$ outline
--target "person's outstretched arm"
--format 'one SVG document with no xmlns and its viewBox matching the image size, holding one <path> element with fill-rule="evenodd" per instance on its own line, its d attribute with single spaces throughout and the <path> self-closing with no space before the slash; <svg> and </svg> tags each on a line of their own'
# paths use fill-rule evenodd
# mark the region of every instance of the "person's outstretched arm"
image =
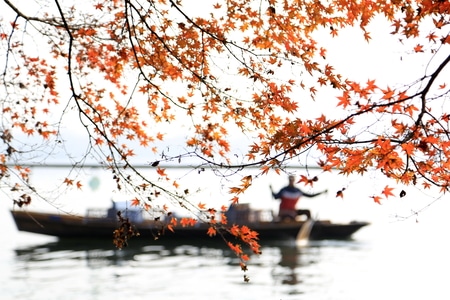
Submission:
<svg viewBox="0 0 450 300">
<path fill-rule="evenodd" d="M 276 193 L 274 192 L 272 187 L 271 185 L 269 186 L 272 194 L 272 197 L 275 199 L 279 199 L 280 197 L 281 189 L 280 192 Z"/>
<path fill-rule="evenodd" d="M 328 192 L 328 190 L 323 191 L 318 193 L 307 193 L 302 191 L 302 196 L 308 197 L 310 198 L 318 196 L 324 194 Z"/>
</svg>

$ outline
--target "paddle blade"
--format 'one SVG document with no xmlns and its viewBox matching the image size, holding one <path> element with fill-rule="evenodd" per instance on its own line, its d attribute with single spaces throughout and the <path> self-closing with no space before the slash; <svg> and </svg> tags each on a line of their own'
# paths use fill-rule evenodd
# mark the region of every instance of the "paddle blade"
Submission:
<svg viewBox="0 0 450 300">
<path fill-rule="evenodd" d="M 308 244 L 309 239 L 312 228 L 314 224 L 314 220 L 312 219 L 308 219 L 302 226 L 299 231 L 297 236 L 296 241 L 297 245 L 302 246 L 304 246 Z"/>
</svg>

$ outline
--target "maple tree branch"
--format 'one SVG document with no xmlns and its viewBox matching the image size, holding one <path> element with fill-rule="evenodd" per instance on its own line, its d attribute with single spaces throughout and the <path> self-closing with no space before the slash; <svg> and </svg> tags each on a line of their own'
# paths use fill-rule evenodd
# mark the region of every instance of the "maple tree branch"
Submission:
<svg viewBox="0 0 450 300">
<path fill-rule="evenodd" d="M 210 36 L 214 39 L 222 43 L 224 46 L 233 57 L 244 66 L 248 69 L 253 71 L 251 72 L 256 73 L 255 70 L 242 60 L 238 58 L 235 54 L 227 45 L 230 44 L 232 45 L 243 52 L 246 52 L 256 57 L 258 55 L 247 48 L 242 47 L 238 45 L 235 43 L 228 41 L 225 37 L 221 38 L 218 35 L 214 34 L 200 26 L 191 18 L 172 0 L 170 0 L 171 5 L 191 24 L 202 32 Z"/>
<path fill-rule="evenodd" d="M 146 82 L 150 84 L 153 88 L 157 90 L 160 95 L 169 100 L 176 106 L 185 110 L 189 109 L 188 108 L 181 105 L 175 101 L 167 94 L 157 85 L 153 83 L 153 82 L 145 73 L 142 65 L 138 58 L 138 56 L 136 46 L 133 40 L 132 29 L 130 23 L 128 19 L 128 7 L 129 6 L 125 5 L 125 22 L 128 33 L 128 40 L 130 41 L 132 52 L 134 56 L 137 67 L 139 70 L 139 75 L 143 77 Z M 127 4 L 130 1 L 126 1 Z M 137 36 L 136 32 L 134 36 Z M 135 26 L 132 28 L 135 29 Z"/>
<path fill-rule="evenodd" d="M 410 159 L 413 165 L 414 165 L 415 173 L 417 173 L 423 179 L 433 185 L 438 187 L 442 187 L 443 186 L 434 180 L 424 172 L 422 172 L 418 162 L 413 158 L 411 156 Z M 419 176 L 415 175 L 415 179 L 416 178 Z"/>
<path fill-rule="evenodd" d="M 450 61 L 450 54 L 438 67 L 433 74 L 430 75 L 430 78 L 427 84 L 424 88 L 421 93 L 421 98 L 422 102 L 421 111 L 416 121 L 416 126 L 420 126 L 419 125 L 426 110 L 426 97 L 429 91 L 437 78 L 442 71 L 447 65 Z"/>
<path fill-rule="evenodd" d="M 422 108 L 421 112 L 416 120 L 416 125 L 419 125 L 425 112 L 426 95 L 427 95 L 436 78 L 444 68 L 450 61 L 450 55 L 440 65 L 432 75 L 430 75 L 430 79 L 425 87 L 420 91 L 411 96 L 387 103 L 382 103 L 374 104 L 369 107 L 356 112 L 349 115 L 345 118 L 331 125 L 316 133 L 305 138 L 288 148 L 277 154 L 261 160 L 250 163 L 240 164 L 230 164 L 218 163 L 201 155 L 197 154 L 197 157 L 209 164 L 221 168 L 241 170 L 248 167 L 261 166 L 273 161 L 279 161 L 280 157 L 292 156 L 292 151 L 300 148 L 304 145 L 314 141 L 319 137 L 341 126 L 353 118 L 357 116 L 363 115 L 378 108 L 390 106 L 408 101 L 420 96 L 422 100 Z M 335 141 L 332 143 L 349 144 L 364 144 L 376 142 L 378 139 L 369 139 L 371 140 L 357 141 Z M 400 143 L 404 143 L 413 137 L 411 133 L 402 140 L 391 140 Z M 297 156 L 305 151 L 303 151 L 294 155 Z M 285 161 L 285 158 L 280 160 Z M 414 128 L 417 130 L 418 126 Z"/>
<path fill-rule="evenodd" d="M 388 103 L 374 104 L 367 108 L 356 112 L 349 115 L 340 121 L 304 139 L 281 152 L 269 158 L 252 163 L 240 165 L 236 165 L 226 166 L 230 168 L 245 167 L 260 165 L 263 165 L 282 156 L 288 155 L 292 151 L 300 148 L 304 145 L 315 140 L 320 136 L 337 128 L 344 124 L 356 116 L 362 115 L 381 107 L 388 107 L 397 104 L 402 103 L 420 96 L 422 101 L 422 107 L 421 112 L 417 118 L 415 123 L 416 125 L 414 131 L 417 130 L 426 111 L 426 96 L 438 76 L 450 61 L 450 56 L 448 56 L 439 66 L 431 76 L 430 74 L 430 79 L 424 89 L 411 96 L 395 101 L 390 102 Z M 337 141 L 341 144 L 365 144 L 377 141 L 377 139 L 369 139 L 371 140 L 357 141 L 351 141 L 347 142 L 343 141 Z M 405 139 L 396 141 L 399 143 L 404 143 L 411 139 L 414 132 L 411 132 Z M 209 163 L 215 164 L 210 160 L 204 159 Z"/>
<path fill-rule="evenodd" d="M 412 139 L 412 138 L 417 131 L 420 126 L 421 128 L 422 119 L 426 112 L 427 95 L 435 81 L 439 75 L 447 65 L 450 61 L 450 54 L 437 68 L 429 77 L 429 79 L 427 83 L 423 89 L 412 96 L 402 100 L 401 103 L 407 100 L 412 99 L 420 95 L 421 103 L 421 107 L 420 112 L 415 121 L 415 125 L 412 131 L 401 141 L 398 142 L 405 143 Z M 396 101 L 399 102 L 401 101 Z"/>
<path fill-rule="evenodd" d="M 12 4 L 10 0 L 3 0 L 16 14 L 26 20 L 31 21 L 36 21 L 50 25 L 55 26 L 59 26 L 64 25 L 56 21 L 55 19 L 51 19 L 51 21 L 48 19 L 39 18 L 31 16 L 26 15 L 19 9 L 14 5 Z"/>
<path fill-rule="evenodd" d="M 107 136 L 106 131 L 100 128 L 98 123 L 93 121 L 93 119 L 89 117 L 81 106 L 80 101 L 82 100 L 81 96 L 76 94 L 75 89 L 73 78 L 72 69 L 72 53 L 74 37 L 73 36 L 70 29 L 58 0 L 55 0 L 58 10 L 62 18 L 65 30 L 69 36 L 68 65 L 68 75 L 73 97 L 80 113 L 87 118 L 90 122 L 98 131 L 107 142 L 110 153 L 115 158 L 114 152 L 120 154 L 121 160 L 125 162 L 125 166 L 119 166 L 117 159 L 113 159 L 114 165 L 114 169 L 119 173 L 126 182 L 131 182 L 128 178 L 120 172 L 120 168 L 129 168 L 145 182 L 158 189 L 164 192 L 168 195 L 177 199 L 181 199 L 187 202 L 185 198 L 175 193 L 173 193 L 167 189 L 150 181 L 141 173 L 137 170 L 121 152 L 117 147 L 115 143 Z M 91 106 L 89 107 L 100 116 L 102 115 L 94 108 L 85 101 L 83 101 L 85 104 Z M 89 130 L 85 124 L 86 131 L 87 130 L 90 137 L 92 137 Z"/>
<path fill-rule="evenodd" d="M 71 88 L 72 96 L 75 101 L 75 103 L 78 108 L 79 113 L 87 118 L 99 131 L 105 139 L 109 141 L 109 139 L 106 135 L 105 131 L 100 129 L 97 123 L 92 120 L 85 112 L 81 106 L 80 102 L 81 98 L 80 96 L 76 94 L 75 89 L 72 71 L 72 53 L 74 37 L 73 36 L 69 25 L 66 20 L 64 13 L 58 1 L 59 0 L 54 0 L 57 7 L 63 22 L 63 26 L 69 37 L 68 53 L 67 58 L 68 69 L 67 72 L 69 80 L 69 84 Z M 88 133 L 90 137 L 91 135 L 87 125 L 86 126 L 80 117 L 80 119 Z M 111 147 L 112 143 L 107 144 Z M 91 109 L 95 110 L 91 105 Z"/>
<path fill-rule="evenodd" d="M 63 22 L 63 25 L 69 37 L 68 54 L 68 75 L 70 83 L 70 86 L 72 90 L 73 95 L 76 101 L 78 97 L 75 93 L 74 82 L 73 84 L 72 67 L 72 54 L 73 44 L 74 38 L 67 22 L 65 18 L 64 12 L 63 12 L 58 0 L 54 0 Z"/>
<path fill-rule="evenodd" d="M 433 115 L 428 112 L 426 114 L 438 124 L 442 131 L 442 132 L 448 137 L 446 138 L 450 140 L 450 133 L 448 129 L 447 131 L 447 128 Z"/>
<path fill-rule="evenodd" d="M 9 56 L 11 52 L 11 40 L 13 35 L 15 31 L 15 27 L 13 25 L 12 28 L 11 32 L 8 37 L 7 44 L 6 54 L 5 59 L 5 67 L 2 75 L 3 78 L 5 89 L 7 85 L 5 80 L 6 80 L 7 69 L 8 69 Z M 15 19 L 14 22 L 15 23 L 18 19 L 20 15 L 18 14 Z"/>
<path fill-rule="evenodd" d="M 172 58 L 176 60 L 183 68 L 189 72 L 201 82 L 211 90 L 214 90 L 212 86 L 204 79 L 205 78 L 193 70 L 188 66 L 181 59 L 173 50 L 156 31 L 152 29 L 152 26 L 150 26 L 145 18 L 135 6 L 128 0 L 126 2 L 135 12 L 139 17 L 141 21 L 146 27 L 149 32 L 163 45 L 164 49 L 168 51 Z M 178 106 L 180 106 L 169 97 L 167 97 L 172 103 Z M 142 73 L 146 79 L 146 75 L 142 72 Z M 165 97 L 167 95 L 163 94 Z M 142 70 L 142 67 L 139 69 Z"/>
</svg>

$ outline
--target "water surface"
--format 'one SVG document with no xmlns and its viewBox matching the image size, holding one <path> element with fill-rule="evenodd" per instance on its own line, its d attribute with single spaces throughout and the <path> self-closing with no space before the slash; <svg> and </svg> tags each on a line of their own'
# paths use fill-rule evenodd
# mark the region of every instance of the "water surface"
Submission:
<svg viewBox="0 0 450 300">
<path fill-rule="evenodd" d="M 448 256 L 450 248 L 446 239 L 445 226 L 431 227 L 401 223 L 372 225 L 357 233 L 352 240 L 311 242 L 307 247 L 297 247 L 293 241 L 262 241 L 262 256 L 252 256 L 247 274 L 251 278 L 249 283 L 244 282 L 238 259 L 221 241 L 213 242 L 207 238 L 200 242 L 164 243 L 147 240 L 132 240 L 129 247 L 122 250 L 115 249 L 110 240 L 90 241 L 83 240 L 67 241 L 17 231 L 11 221 L 4 217 L 5 223 L 1 230 L 4 238 L 0 251 L 0 285 L 2 290 L 1 299 L 142 299 L 291 299 L 330 299 L 334 300 L 369 299 L 450 299 L 447 280 L 450 264 Z"/>
</svg>

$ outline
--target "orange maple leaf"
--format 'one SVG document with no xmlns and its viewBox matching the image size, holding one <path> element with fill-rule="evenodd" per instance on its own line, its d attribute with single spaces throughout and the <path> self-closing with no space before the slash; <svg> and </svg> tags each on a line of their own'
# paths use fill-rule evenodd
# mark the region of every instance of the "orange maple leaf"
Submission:
<svg viewBox="0 0 450 300">
<path fill-rule="evenodd" d="M 229 231 L 233 236 L 238 237 L 240 232 L 239 226 L 235 225 L 233 225 L 229 230 Z"/>
<path fill-rule="evenodd" d="M 48 138 L 49 140 L 50 135 L 54 133 L 55 132 L 49 131 L 39 131 L 39 132 L 43 138 L 47 140 Z"/>
<path fill-rule="evenodd" d="M 228 220 L 226 215 L 225 213 L 221 213 L 220 218 L 220 223 L 225 225 L 228 224 Z"/>
<path fill-rule="evenodd" d="M 82 188 L 82 183 L 79 181 L 77 181 L 76 184 L 77 188 L 81 190 Z"/>
<path fill-rule="evenodd" d="M 228 244 L 229 248 L 239 256 L 243 254 L 243 252 L 241 246 L 238 244 L 234 244 L 230 242 L 226 243 Z"/>
<path fill-rule="evenodd" d="M 211 226 L 211 227 L 208 228 L 207 234 L 211 237 L 215 236 L 217 232 L 215 228 Z"/>
<path fill-rule="evenodd" d="M 415 149 L 415 146 L 411 143 L 405 143 L 407 144 L 402 144 L 401 146 L 404 151 L 409 155 L 412 155 Z"/>
<path fill-rule="evenodd" d="M 375 203 L 382 205 L 381 204 L 381 200 L 382 198 L 378 196 L 371 196 L 371 197 Z"/>
<path fill-rule="evenodd" d="M 310 184 L 311 181 L 304 175 L 300 175 L 300 178 L 297 183 L 302 183 L 302 182 L 306 185 Z"/>
<path fill-rule="evenodd" d="M 366 89 L 366 90 L 370 91 L 374 91 L 377 87 L 378 88 L 375 83 L 375 80 L 368 80 L 366 84 L 367 84 Z"/>
<path fill-rule="evenodd" d="M 95 140 L 95 144 L 98 145 L 102 145 L 104 142 L 105 141 L 101 138 L 96 138 Z"/>
<path fill-rule="evenodd" d="M 248 261 L 250 259 L 248 255 L 246 254 L 242 254 L 240 257 L 241 260 L 244 261 Z"/>
<path fill-rule="evenodd" d="M 428 182 L 423 182 L 422 184 L 425 190 L 426 189 L 430 189 L 431 188 L 431 184 Z"/>
<path fill-rule="evenodd" d="M 135 198 L 131 200 L 131 206 L 139 206 L 140 202 L 140 200 L 136 198 Z"/>
<path fill-rule="evenodd" d="M 423 50 L 423 46 L 419 44 L 417 44 L 414 48 L 414 50 L 416 53 L 420 52 L 424 52 Z"/>
<path fill-rule="evenodd" d="M 156 171 L 157 171 L 158 175 L 163 176 L 161 177 L 165 177 L 168 175 L 165 173 L 165 169 L 164 168 L 160 168 L 158 167 Z"/>
<path fill-rule="evenodd" d="M 339 197 L 343 199 L 344 194 L 343 194 L 346 189 L 344 186 L 342 189 L 336 192 L 336 197 Z"/>
<path fill-rule="evenodd" d="M 169 224 L 165 227 L 168 227 L 166 228 L 172 232 L 174 232 L 173 225 Z"/>
<path fill-rule="evenodd" d="M 68 185 L 73 185 L 73 180 L 68 178 L 65 178 L 64 181 L 65 184 Z"/>
<path fill-rule="evenodd" d="M 386 186 L 382 192 L 382 194 L 384 194 L 387 199 L 389 196 L 393 196 L 395 195 L 391 192 L 395 189 L 388 186 Z"/>
<path fill-rule="evenodd" d="M 386 90 L 382 90 L 382 91 L 384 94 L 384 95 L 381 99 L 387 100 L 391 99 L 394 95 L 394 90 L 391 90 L 389 86 Z"/>
<path fill-rule="evenodd" d="M 262 173 L 263 174 L 268 174 L 268 173 L 271 169 L 269 166 L 265 165 L 261 167 Z M 253 158 L 249 158 L 251 157 L 248 158 L 253 160 Z M 253 157 L 255 157 L 254 154 Z"/>
<path fill-rule="evenodd" d="M 229 193 L 232 194 L 239 194 L 243 192 L 244 190 L 242 188 L 238 187 L 230 187 L 229 189 Z"/>
<path fill-rule="evenodd" d="M 407 114 L 408 112 L 408 115 L 412 117 L 414 113 L 414 111 L 419 111 L 419 110 L 416 106 L 412 105 L 409 105 L 404 108 L 404 109 Z"/>
<path fill-rule="evenodd" d="M 435 32 L 431 32 L 430 34 L 426 36 L 430 42 L 433 41 L 431 42 L 436 42 L 436 39 L 439 37 L 433 33 Z"/>
<path fill-rule="evenodd" d="M 206 209 L 206 205 L 205 204 L 200 202 L 197 206 L 198 206 L 198 208 L 202 210 Z"/>
<path fill-rule="evenodd" d="M 180 221 L 180 225 L 183 227 L 194 226 L 196 224 L 196 220 L 191 218 L 182 218 Z"/>
<path fill-rule="evenodd" d="M 349 95 L 347 91 L 345 91 L 342 96 L 336 97 L 340 100 L 339 101 L 337 105 L 337 106 L 341 106 L 342 105 L 345 109 L 349 104 L 350 106 L 350 99 Z"/>
</svg>

